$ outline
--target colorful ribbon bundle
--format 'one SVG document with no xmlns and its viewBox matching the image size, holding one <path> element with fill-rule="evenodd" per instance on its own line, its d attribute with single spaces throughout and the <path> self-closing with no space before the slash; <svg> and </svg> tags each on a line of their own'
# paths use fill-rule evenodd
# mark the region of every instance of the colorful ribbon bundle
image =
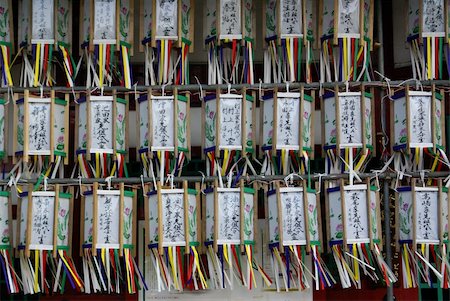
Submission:
<svg viewBox="0 0 450 301">
<path fill-rule="evenodd" d="M 284 1 L 268 0 L 264 2 L 265 6 L 265 38 L 267 45 L 267 49 L 264 53 L 264 83 L 277 82 L 292 82 L 301 81 L 312 82 L 312 76 L 311 67 L 312 61 L 314 36 L 313 19 L 314 1 Z M 305 60 L 305 67 L 302 66 L 302 60 Z"/>
<path fill-rule="evenodd" d="M 414 79 L 424 80 L 443 79 L 444 65 L 444 55 L 449 56 L 449 48 L 444 45 L 446 39 L 445 35 L 447 30 L 445 25 L 448 18 L 445 14 L 446 1 L 433 1 L 411 0 L 408 3 L 409 12 L 408 19 L 408 30 L 407 43 L 408 41 L 413 74 Z"/>
<path fill-rule="evenodd" d="M 286 179 L 286 187 L 282 187 L 276 182 L 276 188 L 267 192 L 267 211 L 269 223 L 269 248 L 271 252 L 271 264 L 276 286 L 277 292 L 282 288 L 287 291 L 295 289 L 302 290 L 311 288 L 307 278 L 311 277 L 315 283 L 315 289 L 318 290 L 333 286 L 336 282 L 320 256 L 319 249 L 321 244 L 320 239 L 320 222 L 318 218 L 320 211 L 317 201 L 315 191 L 307 187 L 304 181 L 302 187 L 288 186 L 293 184 L 292 177 L 289 183 Z M 314 274 L 308 268 L 305 261 L 307 251 L 312 255 L 312 259 L 314 270 Z M 280 282 L 280 273 L 282 276 L 282 285 Z"/>
<path fill-rule="evenodd" d="M 321 29 L 319 31 L 321 35 L 320 82 L 343 81 L 351 81 L 370 80 L 369 66 L 371 61 L 370 54 L 372 47 L 373 15 L 373 0 L 352 0 L 348 1 L 340 0 L 322 0 L 320 3 L 321 7 L 320 12 L 322 16 Z"/>
</svg>

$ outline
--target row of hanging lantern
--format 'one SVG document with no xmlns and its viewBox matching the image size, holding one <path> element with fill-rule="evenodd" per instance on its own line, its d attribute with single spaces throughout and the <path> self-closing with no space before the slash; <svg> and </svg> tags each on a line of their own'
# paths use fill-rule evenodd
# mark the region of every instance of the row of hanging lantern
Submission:
<svg viewBox="0 0 450 301">
<path fill-rule="evenodd" d="M 117 81 L 129 89 L 134 84 L 129 56 L 133 55 L 134 1 L 83 1 L 80 12 L 80 43 L 84 59 L 76 62 L 70 53 L 74 46 L 72 42 L 72 0 L 20 0 L 19 4 L 18 51 L 23 57 L 20 85 L 24 87 L 55 84 L 55 75 L 53 53 L 56 49 L 68 85 L 72 87 L 80 69 L 82 61 L 86 64 L 86 87 L 101 87 Z M 374 5 L 373 0 L 324 0 L 317 3 L 309 0 L 282 1 L 268 0 L 263 3 L 263 36 L 265 40 L 264 65 L 264 82 L 291 82 L 300 81 L 311 82 L 313 74 L 313 48 L 320 48 L 320 65 L 319 76 L 321 82 L 370 80 L 371 52 L 373 48 L 373 25 Z M 145 84 L 189 84 L 189 63 L 188 54 L 193 51 L 194 28 L 193 24 L 194 6 L 192 0 L 140 2 L 143 13 L 140 17 L 140 50 L 145 52 Z M 254 3 L 249 0 L 237 0 L 221 1 L 209 0 L 204 7 L 204 36 L 208 54 L 208 84 L 235 83 L 254 83 Z M 447 49 L 448 17 L 445 13 L 448 3 L 442 0 L 436 1 L 410 0 L 408 4 L 407 41 L 410 47 L 411 60 L 414 78 L 423 79 L 442 79 Z M 14 49 L 11 1 L 3 1 L 4 8 L 0 46 L 2 54 L 2 82 L 4 86 L 14 86 L 10 72 L 11 56 Z"/>
</svg>

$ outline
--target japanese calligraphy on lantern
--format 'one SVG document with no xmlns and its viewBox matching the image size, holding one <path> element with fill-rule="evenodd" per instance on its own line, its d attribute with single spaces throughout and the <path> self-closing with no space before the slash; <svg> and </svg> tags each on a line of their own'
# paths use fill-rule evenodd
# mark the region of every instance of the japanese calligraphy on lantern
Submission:
<svg viewBox="0 0 450 301">
<path fill-rule="evenodd" d="M 219 113 L 220 119 L 219 131 L 220 139 L 219 149 L 242 149 L 242 95 L 222 94 L 220 97 L 220 109 Z"/>
<path fill-rule="evenodd" d="M 242 213 L 243 211 L 243 224 L 242 222 L 243 227 L 242 231 L 243 233 L 243 237 L 244 243 L 249 242 L 253 242 L 255 238 L 254 237 L 255 233 L 254 232 L 254 218 L 255 214 L 254 201 L 254 195 L 255 191 L 252 189 L 244 188 L 244 193 L 243 208 Z"/>
<path fill-rule="evenodd" d="M 276 145 L 277 149 L 283 148 L 290 149 L 297 149 L 299 148 L 300 110 L 300 93 L 277 93 L 277 120 L 276 124 L 277 134 L 276 139 L 277 137 Z"/>
<path fill-rule="evenodd" d="M 366 243 L 370 242 L 369 235 L 367 200 L 367 185 L 356 185 L 354 186 L 345 186 L 344 192 L 345 202 L 345 231 L 347 243 Z"/>
<path fill-rule="evenodd" d="M 0 191 L 0 246 L 10 246 L 12 241 L 10 224 L 12 228 L 12 220 L 10 217 L 10 212 L 11 214 L 8 195 L 8 192 L 2 191 Z"/>
<path fill-rule="evenodd" d="M 298 37 L 302 36 L 303 25 L 302 24 L 302 17 L 303 13 L 302 6 L 302 0 L 280 0 L 280 7 L 279 11 L 280 15 L 279 20 L 280 18 L 280 30 L 281 38 L 288 37 Z"/>
<path fill-rule="evenodd" d="M 54 219 L 55 192 L 32 192 L 32 208 L 31 221 L 27 224 L 31 227 L 30 232 L 30 243 L 29 248 L 35 250 L 49 250 L 53 249 L 53 241 Z"/>
<path fill-rule="evenodd" d="M 70 212 L 70 199 L 71 195 L 65 195 L 59 194 L 59 200 L 57 205 L 58 207 L 56 221 L 57 224 L 56 227 L 57 246 L 69 246 L 69 221 L 71 213 Z"/>
<path fill-rule="evenodd" d="M 412 199 L 412 194 L 411 187 L 397 187 L 398 195 L 398 205 L 397 207 L 399 220 L 397 221 L 398 227 L 398 235 L 399 241 L 408 241 L 412 240 L 413 236 L 412 230 L 413 224 L 413 218 L 412 214 L 413 212 L 412 208 L 413 204 Z"/>
<path fill-rule="evenodd" d="M 283 245 L 306 245 L 306 234 L 303 195 L 302 189 L 298 188 L 280 188 L 280 196 L 282 228 Z"/>
<path fill-rule="evenodd" d="M 218 220 L 217 224 L 218 226 L 217 232 L 218 234 L 217 240 L 217 244 L 240 244 L 240 188 L 218 188 L 217 190 Z"/>
<path fill-rule="evenodd" d="M 123 229 L 121 234 L 123 238 L 123 244 L 125 247 L 132 246 L 133 244 L 133 214 L 134 216 L 133 199 L 134 195 L 133 192 L 127 191 L 124 192 L 123 207 L 122 217 L 123 225 Z"/>
<path fill-rule="evenodd" d="M 113 139 L 112 135 L 113 123 L 113 96 L 91 96 L 90 99 L 90 136 L 90 153 L 113 153 Z"/>
<path fill-rule="evenodd" d="M 438 187 L 431 187 L 421 188 L 417 187 L 415 193 L 415 230 L 416 236 L 415 238 L 417 243 L 439 243 L 438 206 Z"/>
<path fill-rule="evenodd" d="M 431 92 L 419 92 L 409 91 L 409 123 L 410 147 L 432 147 L 431 115 Z"/>
<path fill-rule="evenodd" d="M 343 231 L 344 231 L 342 215 L 341 198 L 340 187 L 336 187 L 334 188 L 330 188 L 327 190 L 328 194 L 329 226 L 329 238 L 331 242 L 339 242 L 343 240 Z"/>
<path fill-rule="evenodd" d="M 441 37 L 445 36 L 445 29 L 444 6 L 444 0 L 426 0 L 422 2 L 422 36 L 426 37 L 429 36 L 441 36 Z"/>
<path fill-rule="evenodd" d="M 339 12 L 338 35 L 341 37 L 359 37 L 360 25 L 360 0 L 339 0 L 338 8 Z"/>
<path fill-rule="evenodd" d="M 340 129 L 339 135 L 340 141 L 340 147 L 358 147 L 362 145 L 361 118 L 361 93 L 357 92 L 353 93 L 349 92 L 347 93 L 339 93 L 339 109 L 340 117 L 339 121 Z"/>
<path fill-rule="evenodd" d="M 54 0 L 36 0 L 32 2 L 32 44 L 40 43 L 53 44 L 54 42 Z"/>
<path fill-rule="evenodd" d="M 220 39 L 242 39 L 241 20 L 241 0 L 220 0 Z"/>
<path fill-rule="evenodd" d="M 155 18 L 156 26 L 156 39 L 178 39 L 178 1 L 174 0 L 157 0 L 155 4 L 156 6 L 156 20 Z"/>
<path fill-rule="evenodd" d="M 271 244 L 279 242 L 279 227 L 278 223 L 279 221 L 278 214 L 278 210 L 277 199 L 276 190 L 270 190 L 272 191 L 268 191 L 267 195 L 268 203 L 268 212 L 269 228 L 269 243 Z"/>
<path fill-rule="evenodd" d="M 161 197 L 162 215 L 163 239 L 162 237 L 163 246 L 178 246 L 185 245 L 185 241 L 184 200 L 184 190 L 178 189 L 174 189 L 172 190 L 161 190 Z"/>
<path fill-rule="evenodd" d="M 50 115 L 51 113 L 51 98 L 44 98 L 42 99 L 29 99 L 28 112 L 28 119 L 29 123 L 28 128 L 28 135 L 29 155 L 49 155 L 51 146 L 50 135 L 52 119 Z"/>
<path fill-rule="evenodd" d="M 174 123 L 175 125 L 174 116 L 174 96 L 152 96 L 152 150 L 174 150 Z"/>
<path fill-rule="evenodd" d="M 120 212 L 119 207 L 120 195 L 120 191 L 116 190 L 98 190 L 97 211 L 97 215 L 95 218 L 97 231 L 96 248 L 119 248 L 119 226 Z"/>
<path fill-rule="evenodd" d="M 116 44 L 116 0 L 95 0 L 94 5 L 94 10 L 95 14 L 94 17 L 94 44 L 104 43 L 111 44 Z"/>
</svg>

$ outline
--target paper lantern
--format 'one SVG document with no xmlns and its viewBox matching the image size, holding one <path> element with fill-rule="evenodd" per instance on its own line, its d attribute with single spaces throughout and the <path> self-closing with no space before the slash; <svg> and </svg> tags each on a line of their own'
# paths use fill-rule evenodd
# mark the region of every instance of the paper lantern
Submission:
<svg viewBox="0 0 450 301">
<path fill-rule="evenodd" d="M 343 287 L 351 287 L 352 283 L 360 290 L 362 272 L 373 280 L 377 279 L 375 265 L 382 273 L 384 284 L 390 285 L 398 280 L 382 258 L 380 248 L 380 227 L 379 198 L 375 187 L 371 187 L 369 184 L 345 185 L 342 180 L 340 185 L 335 187 L 329 187 L 329 183 L 326 183 L 326 216 L 328 228 L 327 230 L 328 240 L 332 250 L 333 256 L 339 271 L 340 280 Z M 351 273 L 344 267 L 352 266 Z"/>
<path fill-rule="evenodd" d="M 176 94 L 169 96 L 163 96 L 155 95 L 150 92 L 146 95 L 142 96 L 138 99 L 137 108 L 139 118 L 137 126 L 138 130 L 139 144 L 138 152 L 144 168 L 145 175 L 154 176 L 153 165 L 157 160 L 161 160 L 159 164 L 159 170 L 155 167 L 157 174 L 163 177 L 167 174 L 171 173 L 176 175 L 180 175 L 186 158 L 190 158 L 190 98 L 189 94 Z M 170 170 L 167 164 L 172 161 L 169 166 L 174 166 L 174 170 Z"/>
<path fill-rule="evenodd" d="M 253 256 L 253 247 L 255 243 L 255 224 L 257 207 L 255 190 L 244 186 L 243 180 L 241 180 L 239 188 L 225 188 L 219 187 L 217 181 L 212 188 L 208 188 L 204 191 L 205 195 L 204 219 L 205 235 L 204 242 L 206 250 L 210 280 L 214 289 L 221 289 L 227 287 L 234 288 L 233 272 L 238 274 L 239 283 L 251 290 L 254 287 L 255 271 L 259 272 L 266 285 L 270 286 L 272 281 L 257 262 Z M 239 245 L 244 250 L 247 258 L 246 269 L 247 273 L 244 272 L 244 267 L 237 260 L 236 254 L 239 252 Z M 227 268 L 229 272 L 229 276 L 224 272 Z M 228 258 L 225 262 L 224 258 Z"/>
<path fill-rule="evenodd" d="M 133 44 L 134 12 L 134 1 L 126 0 L 92 0 L 94 1 L 83 0 L 80 5 L 81 8 L 80 13 L 80 35 L 81 47 L 86 50 L 87 70 L 87 86 L 93 86 L 102 87 L 106 84 L 111 85 L 114 76 L 113 69 L 115 50 L 119 51 L 119 57 L 122 67 L 120 71 L 120 80 L 122 85 L 130 90 L 133 83 L 130 61 L 130 56 Z"/>
<path fill-rule="evenodd" d="M 263 2 L 263 20 L 264 24 L 263 28 L 267 51 L 266 49 L 264 53 L 264 83 L 274 82 L 279 83 L 283 80 L 293 82 L 303 79 L 307 82 L 312 82 L 311 66 L 312 60 L 312 52 L 314 40 L 314 30 L 315 26 L 313 25 L 315 8 L 315 2 L 311 0 L 267 0 Z M 302 60 L 305 60 L 305 66 L 302 66 Z M 287 66 L 286 70 L 281 66 Z M 280 50 L 283 54 L 278 53 Z"/>
<path fill-rule="evenodd" d="M 314 189 L 307 188 L 305 181 L 302 186 L 281 187 L 277 183 L 275 189 L 267 191 L 267 208 L 269 239 L 269 247 L 272 257 L 273 272 L 278 293 L 283 286 L 287 292 L 297 286 L 293 283 L 294 277 L 290 277 L 291 273 L 297 275 L 298 288 L 303 290 L 310 287 L 307 277 L 312 274 L 305 265 L 306 252 L 312 253 L 313 264 L 315 268 L 315 288 L 332 286 L 335 282 L 320 258 L 319 250 L 321 242 L 320 203 Z M 279 279 L 281 274 L 283 282 Z"/>
<path fill-rule="evenodd" d="M 163 0 L 149 1 L 140 0 L 140 6 L 144 13 L 140 15 L 140 29 L 141 51 L 145 49 L 145 81 L 146 85 L 165 84 L 171 83 L 178 84 L 189 84 L 189 66 L 188 53 L 193 52 L 194 30 L 193 22 L 194 10 L 194 0 L 188 0 L 164 1 Z M 153 64 L 153 58 L 156 54 L 159 58 L 159 63 Z"/>
<path fill-rule="evenodd" d="M 186 289 L 206 289 L 208 286 L 205 279 L 204 272 L 201 266 L 198 250 L 200 238 L 200 207 L 198 195 L 196 190 L 189 189 L 185 181 L 182 189 L 176 188 L 169 189 L 161 187 L 160 183 L 157 184 L 157 189 L 149 192 L 145 203 L 146 221 L 146 241 L 148 244 L 148 252 L 152 255 L 153 264 L 157 278 L 157 291 L 174 288 L 175 290 L 182 291 Z M 187 270 L 180 262 L 185 254 L 189 254 L 189 262 Z M 186 272 L 193 283 L 186 283 L 184 276 Z"/>
<path fill-rule="evenodd" d="M 52 65 L 52 59 L 54 46 L 58 50 L 61 60 L 68 85 L 73 87 L 76 71 L 76 67 L 70 51 L 72 40 L 72 0 L 39 0 L 27 1 L 21 0 L 19 3 L 19 45 L 24 51 L 23 55 L 24 63 L 21 76 L 22 80 L 21 85 L 24 87 L 34 86 L 35 87 L 43 85 L 50 86 L 55 83 Z M 32 46 L 32 62 L 30 63 L 27 57 L 28 53 L 26 48 Z"/>
<path fill-rule="evenodd" d="M 26 162 L 40 160 L 36 172 L 49 173 L 51 178 L 55 178 L 62 161 L 66 165 L 68 162 L 68 125 L 69 121 L 68 116 L 69 112 L 68 107 L 68 95 L 66 95 L 66 100 L 60 99 L 55 97 L 55 92 L 51 91 L 50 97 L 43 96 L 39 97 L 31 96 L 26 89 L 23 98 L 16 100 L 14 106 L 14 113 L 13 148 L 16 161 L 19 157 L 21 161 Z M 55 162 L 55 165 L 43 165 L 39 157 L 48 157 L 50 162 Z"/>
<path fill-rule="evenodd" d="M 86 293 L 105 291 L 120 293 L 122 284 L 126 284 L 127 292 L 132 295 L 138 291 L 137 283 L 147 290 L 147 286 L 133 258 L 136 245 L 136 238 L 134 234 L 136 227 L 136 205 L 135 192 L 125 190 L 122 182 L 119 190 L 102 190 L 98 188 L 98 183 L 94 183 L 93 189 L 83 193 L 82 211 L 85 214 L 81 216 L 82 250 L 85 288 Z M 121 275 L 119 255 L 124 263 L 126 276 Z M 103 269 L 104 273 L 98 273 L 98 268 Z M 107 261 L 97 262 L 100 257 Z"/>
<path fill-rule="evenodd" d="M 361 92 L 340 92 L 336 89 L 334 93 L 328 92 L 323 95 L 322 118 L 324 125 L 322 128 L 323 146 L 327 156 L 326 167 L 326 171 L 330 173 L 340 173 L 341 167 L 339 156 L 345 158 L 344 162 L 345 168 L 357 171 L 361 170 L 370 155 L 374 150 L 374 133 L 375 129 L 374 125 L 373 102 L 373 93 L 366 93 L 363 87 Z M 354 158 L 353 149 L 361 149 L 360 155 Z M 341 155 L 342 151 L 346 155 Z M 351 179 L 354 177 L 352 172 Z"/>
<path fill-rule="evenodd" d="M 401 250 L 402 258 L 404 264 L 402 265 L 403 281 L 404 288 L 416 287 L 420 278 L 429 284 L 432 273 L 439 279 L 443 280 L 443 273 L 445 269 L 440 272 L 432 268 L 434 264 L 438 264 L 430 254 L 436 250 L 443 241 L 443 229 L 440 223 L 441 206 L 441 202 L 445 200 L 445 192 L 437 187 L 423 187 L 417 186 L 414 179 L 411 186 L 405 186 L 397 188 L 396 199 L 396 217 L 397 233 L 396 238 L 398 239 L 397 250 Z M 444 255 L 442 264 L 446 264 L 448 259 Z M 446 213 L 448 216 L 448 209 Z"/>
<path fill-rule="evenodd" d="M 205 25 L 204 32 L 205 40 L 208 50 L 208 71 L 209 75 L 208 84 L 222 84 L 224 80 L 228 83 L 237 83 L 241 82 L 254 84 L 253 56 L 254 29 L 254 5 L 252 0 L 208 0 L 205 6 Z M 241 58 L 239 43 L 244 47 L 242 54 L 243 66 L 238 66 Z M 241 81 L 241 71 L 243 76 Z M 218 44 L 218 49 L 215 48 Z"/>
<path fill-rule="evenodd" d="M 214 94 L 210 94 L 204 97 L 202 104 L 202 116 L 204 127 L 202 130 L 203 142 L 203 151 L 208 156 L 207 165 L 207 173 L 213 174 L 220 171 L 224 176 L 232 165 L 234 154 L 241 154 L 245 157 L 251 157 L 254 152 L 255 140 L 255 111 L 254 94 L 249 95 L 244 90 L 242 94 L 232 93 L 221 94 L 219 90 Z M 246 160 L 245 174 L 248 167 L 253 171 L 250 161 Z M 216 158 L 224 159 L 220 163 L 216 161 Z M 217 164 L 222 166 L 218 168 Z"/>
<path fill-rule="evenodd" d="M 76 109 L 76 127 L 75 134 L 76 140 L 75 147 L 75 151 L 82 176 L 86 178 L 91 177 L 98 177 L 110 175 L 111 170 L 116 172 L 121 178 L 126 172 L 125 159 L 128 149 L 128 100 L 118 97 L 113 92 L 114 96 L 99 96 L 89 95 L 88 97 L 78 99 Z M 95 175 L 91 170 L 86 161 L 91 159 L 91 155 L 94 155 L 95 161 Z M 111 168 L 110 160 L 113 155 L 117 161 Z"/>
<path fill-rule="evenodd" d="M 10 69 L 11 55 L 14 50 L 14 36 L 12 0 L 2 0 L 0 3 L 0 17 L 1 21 L 0 26 L 0 47 L 2 72 L 1 78 L 2 86 L 14 86 L 12 79 Z"/>
<path fill-rule="evenodd" d="M 20 261 L 20 266 L 22 273 L 22 288 L 25 294 L 32 294 L 52 290 L 56 292 L 60 289 L 64 292 L 64 286 L 62 283 L 62 277 L 69 277 L 72 289 L 82 290 L 84 286 L 82 281 L 76 270 L 70 255 L 72 228 L 72 222 L 73 207 L 71 194 L 59 192 L 59 186 L 55 185 L 55 191 L 32 191 L 32 187 L 30 184 L 28 192 L 19 193 L 18 220 L 19 220 L 18 231 L 19 235 L 18 246 Z M 54 280 L 51 287 L 46 281 L 47 273 L 51 269 Z M 58 269 L 53 272 L 51 263 L 52 257 L 57 258 Z"/>
<path fill-rule="evenodd" d="M 443 79 L 444 63 L 442 58 L 445 54 L 444 43 L 446 40 L 448 29 L 446 26 L 448 17 L 445 13 L 448 3 L 443 0 L 424 1 L 422 0 L 408 0 L 408 6 L 407 35 L 406 40 L 408 43 L 411 56 L 411 62 L 413 73 L 413 77 L 422 80 Z"/>
<path fill-rule="evenodd" d="M 321 0 L 319 3 L 319 13 L 321 17 L 321 22 L 319 22 L 319 32 L 321 39 L 320 78 L 320 82 L 345 81 L 357 81 L 370 79 L 369 67 L 370 59 L 370 52 L 373 46 L 373 20 L 374 0 Z M 332 64 L 336 60 L 338 64 Z"/>
<path fill-rule="evenodd" d="M 313 147 L 314 101 L 314 97 L 307 94 L 302 90 L 299 92 L 277 92 L 264 95 L 262 99 L 260 134 L 260 145 L 265 157 L 264 172 L 274 174 L 287 174 L 291 164 L 296 169 L 304 171 L 309 169 L 309 165 L 308 158 L 312 156 Z M 271 153 L 277 157 L 276 168 L 270 171 L 271 160 L 272 162 Z M 305 161 L 301 162 L 295 158 L 303 157 Z"/>
<path fill-rule="evenodd" d="M 12 202 L 10 198 L 10 193 L 6 191 L 0 191 L 0 256 L 0 260 L 4 277 L 4 281 L 6 282 L 8 291 L 10 294 L 19 293 L 20 291 L 20 287 L 18 282 L 18 278 L 14 267 L 13 260 L 13 250 L 14 246 L 13 237 L 13 229 L 12 206 Z"/>
</svg>

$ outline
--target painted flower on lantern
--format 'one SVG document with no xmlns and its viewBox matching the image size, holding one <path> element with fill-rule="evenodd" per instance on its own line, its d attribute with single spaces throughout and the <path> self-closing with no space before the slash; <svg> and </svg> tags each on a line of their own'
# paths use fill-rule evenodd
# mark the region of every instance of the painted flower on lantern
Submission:
<svg viewBox="0 0 450 301">
<path fill-rule="evenodd" d="M 371 110 L 367 109 L 365 111 L 365 116 L 368 117 L 370 116 L 370 111 Z"/>
<path fill-rule="evenodd" d="M 249 206 L 251 205 L 247 204 L 246 205 L 244 209 L 247 213 L 250 212 L 251 207 Z"/>
<path fill-rule="evenodd" d="M 128 206 L 127 208 L 125 208 L 124 212 L 126 216 L 129 216 L 131 212 L 131 210 Z"/>
<path fill-rule="evenodd" d="M 213 119 L 215 114 L 214 111 L 210 111 L 209 116 L 210 119 Z"/>
<path fill-rule="evenodd" d="M 121 114 L 119 114 L 117 118 L 119 122 L 122 122 L 123 120 L 123 115 Z"/>
<path fill-rule="evenodd" d="M 194 211 L 194 206 L 190 205 L 189 208 L 189 213 L 191 213 L 191 215 Z"/>
<path fill-rule="evenodd" d="M 407 211 L 409 207 L 408 203 L 404 203 L 403 206 L 403 210 L 406 211 Z"/>
<path fill-rule="evenodd" d="M 64 136 L 59 136 L 57 140 L 57 143 L 60 144 L 64 143 Z"/>
<path fill-rule="evenodd" d="M 308 119 L 309 115 L 309 114 L 306 110 L 304 113 L 304 117 L 303 115 L 304 119 Z"/>
<path fill-rule="evenodd" d="M 65 9 L 62 5 L 59 9 L 59 13 L 62 15 L 64 15 L 65 11 Z"/>
<path fill-rule="evenodd" d="M 185 116 L 186 115 L 182 112 L 179 113 L 179 118 L 180 120 L 184 120 Z"/>
<path fill-rule="evenodd" d="M 188 8 L 189 7 L 185 4 L 183 4 L 182 8 L 183 12 L 186 12 Z"/>
<path fill-rule="evenodd" d="M 249 2 L 247 2 L 246 5 L 247 10 L 251 10 L 251 3 Z"/>
<path fill-rule="evenodd" d="M 0 7 L 0 14 L 3 15 L 5 11 L 5 8 L 4 7 Z"/>
<path fill-rule="evenodd" d="M 309 212 L 311 212 L 312 213 L 314 209 L 315 206 L 313 204 L 309 204 L 308 208 Z"/>
<path fill-rule="evenodd" d="M 121 11 L 123 15 L 126 15 L 128 11 L 126 7 L 125 6 L 121 8 Z"/>
<path fill-rule="evenodd" d="M 65 217 L 65 216 L 67 212 L 65 209 L 61 209 L 59 212 L 59 214 L 61 217 Z"/>
<path fill-rule="evenodd" d="M 441 116 L 441 112 L 438 108 L 436 111 L 436 117 L 440 118 L 439 117 Z"/>
<path fill-rule="evenodd" d="M 374 210 L 376 206 L 375 207 L 375 202 L 371 202 L 370 204 L 370 208 L 373 210 Z"/>
</svg>

